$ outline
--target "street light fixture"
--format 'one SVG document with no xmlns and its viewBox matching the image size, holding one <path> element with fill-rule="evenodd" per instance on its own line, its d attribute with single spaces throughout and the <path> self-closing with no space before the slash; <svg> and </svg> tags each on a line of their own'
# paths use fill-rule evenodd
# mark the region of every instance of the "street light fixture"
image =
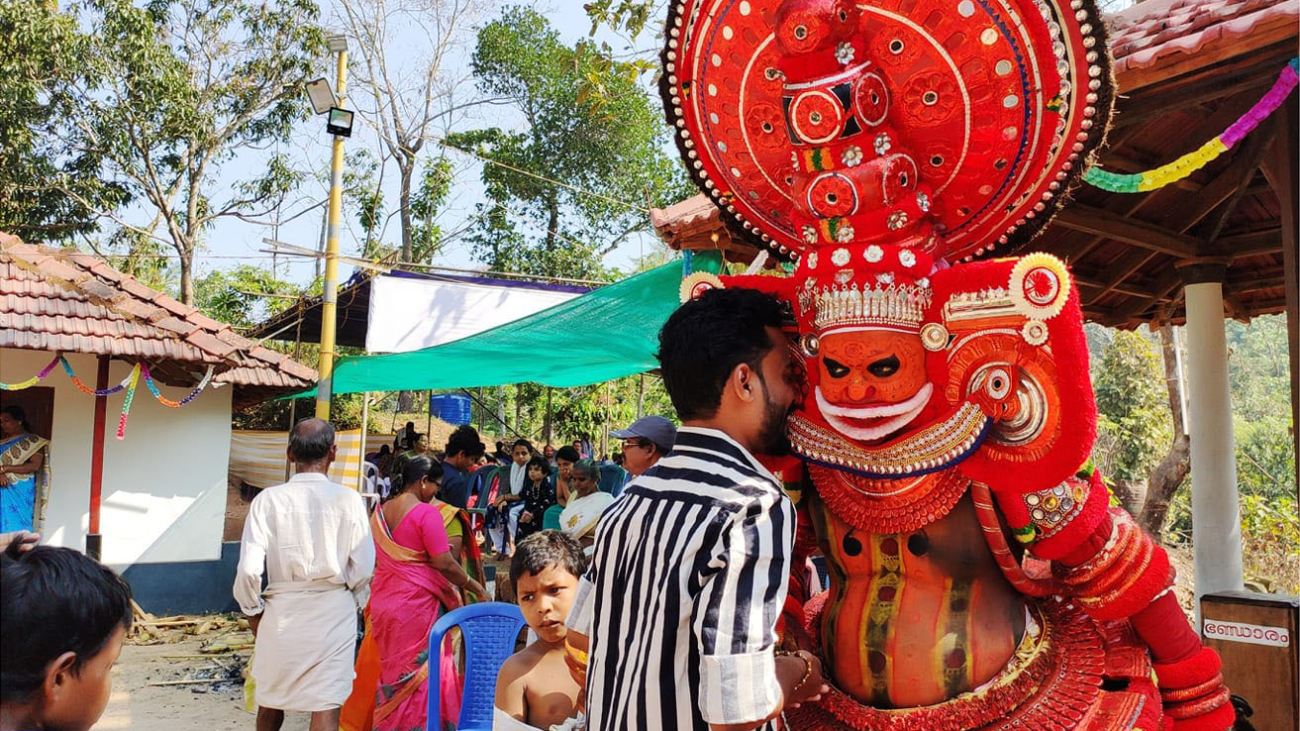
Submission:
<svg viewBox="0 0 1300 731">
<path fill-rule="evenodd" d="M 346 52 L 348 48 L 346 36 L 335 34 L 326 37 L 327 48 L 332 53 Z"/>
<path fill-rule="evenodd" d="M 322 77 L 306 83 L 306 88 L 308 96 L 313 108 L 314 113 L 318 115 L 328 113 L 336 104 L 336 99 L 327 79 Z"/>
<path fill-rule="evenodd" d="M 329 108 L 329 115 L 327 119 L 327 133 L 334 135 L 340 135 L 344 137 L 350 137 L 353 125 L 354 111 L 336 107 Z"/>
</svg>

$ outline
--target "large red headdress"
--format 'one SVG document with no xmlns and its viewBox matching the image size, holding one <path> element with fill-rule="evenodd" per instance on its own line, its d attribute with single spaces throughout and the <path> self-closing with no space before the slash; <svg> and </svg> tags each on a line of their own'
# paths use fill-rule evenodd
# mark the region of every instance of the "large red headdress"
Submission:
<svg viewBox="0 0 1300 731">
<path fill-rule="evenodd" d="M 789 424 L 795 448 L 825 480 L 886 480 L 930 474 L 959 464 L 966 475 L 1016 492 L 1071 475 L 1086 458 L 1092 442 L 1092 404 L 1077 296 L 1064 266 L 1048 255 L 950 266 L 1024 243 L 1042 228 L 1103 138 L 1112 103 L 1103 29 L 1092 0 L 675 0 L 669 19 L 661 90 L 684 157 L 697 183 L 712 197 L 735 233 L 796 262 L 793 277 L 740 278 L 727 284 L 773 290 L 792 305 L 808 370 L 808 398 Z M 898 507 L 860 481 L 851 489 L 888 513 Z M 1076 428 L 1063 429 L 1063 413 L 1078 419 Z M 900 367 L 923 375 L 895 379 Z"/>
<path fill-rule="evenodd" d="M 1102 25 L 1091 0 L 869 0 L 674 0 L 669 19 L 661 90 L 682 151 L 698 184 L 713 198 L 737 233 L 786 256 L 837 243 L 885 241 L 956 261 L 1029 239 L 1039 230 L 1104 133 L 1110 107 L 1109 74 Z"/>
</svg>

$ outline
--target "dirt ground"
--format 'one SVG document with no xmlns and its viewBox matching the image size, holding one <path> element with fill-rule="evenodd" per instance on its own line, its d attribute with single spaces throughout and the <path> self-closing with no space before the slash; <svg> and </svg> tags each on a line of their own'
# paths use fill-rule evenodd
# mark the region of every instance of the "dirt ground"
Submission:
<svg viewBox="0 0 1300 731">
<path fill-rule="evenodd" d="M 196 685 L 148 686 L 150 682 L 178 680 L 202 675 L 213 676 L 219 673 L 216 663 L 227 669 L 240 666 L 247 661 L 248 652 L 213 657 L 172 659 L 167 656 L 198 655 L 202 637 L 175 643 L 150 646 L 126 645 L 118 662 L 113 669 L 113 689 L 106 711 L 93 729 L 99 731 L 126 729 L 133 731 L 174 731 L 178 729 L 201 729 L 205 731 L 253 731 L 254 716 L 243 709 L 243 691 L 240 681 Z M 305 731 L 309 726 L 309 714 L 288 713 L 283 731 Z"/>
</svg>

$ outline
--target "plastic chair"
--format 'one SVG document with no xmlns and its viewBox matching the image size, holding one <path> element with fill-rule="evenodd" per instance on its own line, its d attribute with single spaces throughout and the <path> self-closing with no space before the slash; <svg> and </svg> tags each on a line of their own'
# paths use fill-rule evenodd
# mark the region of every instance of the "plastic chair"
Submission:
<svg viewBox="0 0 1300 731">
<path fill-rule="evenodd" d="M 526 622 L 517 605 L 498 602 L 488 602 L 461 607 L 442 616 L 434 625 L 429 638 L 429 669 L 426 731 L 439 731 L 441 665 L 438 661 L 444 636 L 454 627 L 460 627 L 465 658 L 465 672 L 461 714 L 456 727 L 462 731 L 490 731 L 493 727 L 494 706 L 497 677 L 501 666 L 514 652 L 520 631 Z"/>
<path fill-rule="evenodd" d="M 560 516 L 564 510 L 563 506 L 557 505 L 553 505 L 545 511 L 543 518 L 543 530 L 561 530 Z"/>
</svg>

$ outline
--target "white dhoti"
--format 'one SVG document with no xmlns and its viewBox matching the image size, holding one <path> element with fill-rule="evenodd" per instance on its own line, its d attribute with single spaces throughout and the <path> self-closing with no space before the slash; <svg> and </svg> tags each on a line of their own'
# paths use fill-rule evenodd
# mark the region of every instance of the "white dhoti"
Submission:
<svg viewBox="0 0 1300 731">
<path fill-rule="evenodd" d="M 259 706 L 288 711 L 311 712 L 340 708 L 351 692 L 354 675 L 354 658 L 357 635 L 356 599 L 344 586 L 333 582 L 315 582 L 286 582 L 270 585 L 264 594 L 266 604 L 256 639 L 251 672 L 256 687 L 255 698 Z"/>
</svg>

